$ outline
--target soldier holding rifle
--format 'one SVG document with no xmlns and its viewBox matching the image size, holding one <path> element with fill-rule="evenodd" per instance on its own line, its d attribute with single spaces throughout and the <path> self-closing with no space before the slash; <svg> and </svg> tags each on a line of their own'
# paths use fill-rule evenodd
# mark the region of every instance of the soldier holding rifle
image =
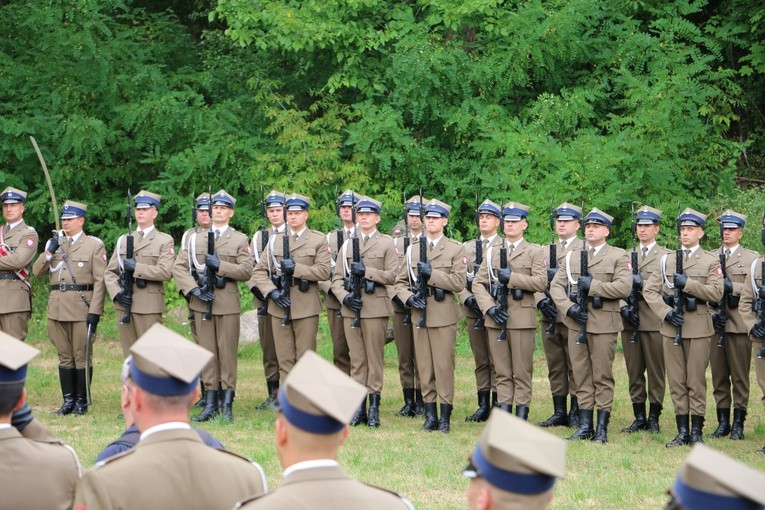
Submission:
<svg viewBox="0 0 765 510">
<path fill-rule="evenodd" d="M 701 442 L 706 408 L 706 368 L 709 362 L 710 348 L 714 330 L 707 302 L 718 302 L 723 294 L 722 272 L 718 259 L 700 248 L 699 243 L 704 234 L 706 215 L 687 207 L 677 218 L 679 240 L 682 247 L 673 255 L 664 255 L 659 262 L 659 266 L 645 283 L 643 294 L 645 301 L 654 313 L 662 319 L 663 350 L 668 383 L 675 413 L 678 435 L 665 447 L 673 447 Z"/>
<path fill-rule="evenodd" d="M 550 293 L 569 330 L 569 348 L 577 390 L 577 396 L 580 408 L 579 429 L 569 438 L 573 440 L 593 440 L 599 443 L 606 443 L 614 392 L 613 364 L 618 335 L 622 328 L 619 300 L 628 298 L 632 285 L 632 277 L 628 254 L 623 249 L 607 245 L 606 240 L 610 233 L 613 217 L 594 207 L 585 218 L 585 236 L 587 250 L 579 257 L 570 252 L 552 281 Z M 597 405 L 597 428 L 593 429 L 593 414 Z M 577 301 L 571 299 L 573 287 L 577 287 Z"/>
<path fill-rule="evenodd" d="M 130 197 L 128 201 L 128 233 L 118 238 L 115 249 L 106 268 L 105 275 L 106 290 L 114 303 L 119 323 L 120 341 L 124 357 L 128 357 L 130 346 L 155 323 L 161 323 L 165 305 L 163 282 L 171 278 L 174 260 L 174 243 L 171 236 L 158 231 L 154 224 L 157 217 L 161 199 L 160 195 L 143 190 L 132 198 L 135 205 L 135 217 L 138 228 L 133 232 L 130 210 Z M 133 246 L 132 256 L 127 256 L 129 243 Z"/>
</svg>

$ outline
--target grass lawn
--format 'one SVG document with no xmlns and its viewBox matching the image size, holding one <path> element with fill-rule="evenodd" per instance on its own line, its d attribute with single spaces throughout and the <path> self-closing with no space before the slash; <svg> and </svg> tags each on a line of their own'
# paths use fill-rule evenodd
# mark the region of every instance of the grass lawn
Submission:
<svg viewBox="0 0 765 510">
<path fill-rule="evenodd" d="M 420 431 L 421 419 L 399 418 L 394 415 L 402 404 L 394 343 L 387 344 L 385 351 L 385 389 L 382 396 L 381 427 L 376 430 L 360 427 L 353 429 L 348 441 L 341 450 L 341 462 L 353 477 L 396 490 L 408 497 L 418 509 L 465 509 L 468 480 L 461 476 L 461 472 L 482 428 L 482 424 L 468 424 L 463 419 L 476 408 L 472 359 L 466 334 L 462 331 L 458 339 L 455 407 L 452 418 L 452 432 L 448 435 Z M 557 483 L 553 509 L 659 507 L 666 501 L 665 493 L 689 448 L 666 449 L 663 444 L 673 438 L 676 432 L 669 394 L 664 398 L 665 412 L 661 418 L 662 434 L 654 436 L 644 433 L 630 435 L 618 432 L 633 420 L 623 356 L 618 351 L 615 365 L 617 387 L 607 446 L 586 442 L 576 442 L 569 445 L 566 477 Z M 35 314 L 31 322 L 28 342 L 42 350 L 42 355 L 33 361 L 27 381 L 28 398 L 36 416 L 60 438 L 76 450 L 84 466 L 91 467 L 98 452 L 123 431 L 124 425 L 119 415 L 119 371 L 122 360 L 113 311 L 109 305 L 99 328 L 92 389 L 94 403 L 85 417 L 50 415 L 61 403 L 55 350 L 46 338 L 44 314 Z M 229 449 L 252 458 L 263 466 L 272 489 L 279 485 L 282 471 L 273 444 L 272 427 L 274 415 L 267 411 L 255 411 L 254 406 L 264 400 L 266 392 L 259 344 L 240 347 L 237 396 L 234 405 L 235 421 L 231 424 L 215 421 L 202 424 Z M 752 371 L 750 409 L 745 428 L 746 441 L 708 440 L 708 444 L 756 469 L 765 470 L 765 457 L 753 452 L 765 444 L 765 413 L 760 400 L 762 396 Z M 538 343 L 534 363 L 534 395 L 529 418 L 533 424 L 547 418 L 552 409 L 543 350 Z M 331 346 L 326 321 L 322 319 L 318 352 L 327 359 L 331 359 Z M 706 434 L 716 427 L 715 408 L 709 383 Z M 168 317 L 166 325 L 190 337 L 187 327 Z M 570 435 L 571 429 L 555 428 L 552 433 L 564 437 Z"/>
</svg>

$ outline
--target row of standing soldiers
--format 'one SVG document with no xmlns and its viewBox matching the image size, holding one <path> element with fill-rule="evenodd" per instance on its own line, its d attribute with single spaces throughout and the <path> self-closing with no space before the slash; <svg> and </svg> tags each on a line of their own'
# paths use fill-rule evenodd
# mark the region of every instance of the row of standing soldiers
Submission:
<svg viewBox="0 0 765 510">
<path fill-rule="evenodd" d="M 172 277 L 189 304 L 191 329 L 197 342 L 215 355 L 202 374 L 204 410 L 194 420 L 205 421 L 220 414 L 231 420 L 236 383 L 240 306 L 237 282 L 245 282 L 256 297 L 268 398 L 259 408 L 274 408 L 278 385 L 306 350 L 315 350 L 323 292 L 336 366 L 367 387 L 369 395 L 351 422 L 379 427 L 383 356 L 388 318 L 392 315 L 404 401 L 400 416 L 425 416 L 424 429 L 449 432 L 454 393 L 456 322 L 465 314 L 475 363 L 478 409 L 466 421 L 485 421 L 493 405 L 527 419 L 531 401 L 532 359 L 539 312 L 555 413 L 542 426 L 570 425 L 577 429 L 572 438 L 606 442 L 614 389 L 613 364 L 618 334 L 631 339 L 623 344 L 635 421 L 623 431 L 658 430 L 667 376 L 679 434 L 668 446 L 701 441 L 706 399 L 705 370 L 711 361 L 719 428 L 712 435 L 742 439 L 748 401 L 752 340 L 765 336 L 765 326 L 754 310 L 765 296 L 759 255 L 738 245 L 746 217 L 728 210 L 721 217 L 724 259 L 699 249 L 707 216 L 687 208 L 677 219 L 683 261 L 656 243 L 662 212 L 646 206 L 635 212 L 636 236 L 640 242 L 633 255 L 606 243 L 613 217 L 595 208 L 582 220 L 582 209 L 566 202 L 552 210 L 557 240 L 546 248 L 525 241 L 529 208 L 515 201 L 499 206 L 487 199 L 476 210 L 480 239 L 462 244 L 443 235 L 452 208 L 443 202 L 414 196 L 407 201 L 402 235 L 393 238 L 378 231 L 381 203 L 348 190 L 336 199 L 341 227 L 327 235 L 307 228 L 310 200 L 305 196 L 272 191 L 263 201 L 270 227 L 250 238 L 229 226 L 237 200 L 223 190 L 197 197 L 197 226 L 185 233 L 177 257 L 172 238 L 153 227 L 162 197 L 144 190 L 134 197 L 137 229 L 119 238 L 109 262 L 102 241 L 83 233 L 87 206 L 70 200 L 62 210 L 63 231 L 54 233 L 32 268 L 36 276 L 49 275 L 48 333 L 58 352 L 63 402 L 58 414 L 85 414 L 92 367 L 91 343 L 108 293 L 117 310 L 123 352 L 164 313 L 164 282 Z M 10 187 L 2 193 L 5 224 L 0 241 L 0 283 L 8 296 L 0 306 L 0 329 L 23 340 L 31 306 L 27 266 L 37 253 L 37 233 L 22 222 L 26 193 Z M 757 359 L 758 380 L 765 393 L 765 369 Z M 716 335 L 724 339 L 719 348 L 711 345 Z M 576 236 L 583 224 L 585 242 Z"/>
</svg>

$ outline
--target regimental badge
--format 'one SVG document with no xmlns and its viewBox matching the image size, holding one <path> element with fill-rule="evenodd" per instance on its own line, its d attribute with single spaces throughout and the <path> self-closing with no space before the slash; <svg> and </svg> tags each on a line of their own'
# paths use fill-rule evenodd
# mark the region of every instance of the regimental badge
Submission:
<svg viewBox="0 0 765 510">
<path fill-rule="evenodd" d="M 722 276 L 722 270 L 721 266 L 718 266 L 716 272 L 718 276 Z"/>
<path fill-rule="evenodd" d="M 102 256 L 103 261 L 106 262 L 107 260 L 107 258 L 106 253 L 103 253 Z"/>
<path fill-rule="evenodd" d="M 174 248 L 172 245 L 169 250 L 170 255 L 173 256 L 174 256 Z"/>
<path fill-rule="evenodd" d="M 543 267 L 548 267 L 548 262 L 547 258 L 544 258 L 543 261 Z"/>
<path fill-rule="evenodd" d="M 34 246 L 34 242 L 32 238 L 28 238 L 26 241 L 26 245 L 31 248 L 32 247 Z"/>
<path fill-rule="evenodd" d="M 467 258 L 468 257 L 464 256 L 462 258 L 463 265 L 467 266 Z"/>
<path fill-rule="evenodd" d="M 252 253 L 252 249 L 250 245 L 248 243 L 247 251 L 250 256 Z"/>
<path fill-rule="evenodd" d="M 397 256 L 399 256 L 400 258 L 401 255 L 397 245 L 394 245 L 394 248 L 396 252 Z"/>
<path fill-rule="evenodd" d="M 632 268 L 631 261 L 627 261 L 627 266 L 628 270 L 632 271 Z"/>
</svg>

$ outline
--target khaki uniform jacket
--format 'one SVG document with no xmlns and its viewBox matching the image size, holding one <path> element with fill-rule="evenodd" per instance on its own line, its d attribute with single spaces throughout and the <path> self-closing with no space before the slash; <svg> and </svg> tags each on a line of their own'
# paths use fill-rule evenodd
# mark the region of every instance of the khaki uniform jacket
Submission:
<svg viewBox="0 0 765 510">
<path fill-rule="evenodd" d="M 400 269 L 403 262 L 404 264 L 406 250 L 404 247 L 404 236 L 394 237 L 393 240 L 394 249 L 397 256 L 397 273 Z M 391 300 L 391 302 L 395 313 L 405 313 L 406 311 L 404 307 L 400 305 L 397 301 L 393 299 L 396 294 L 395 286 L 391 284 L 388 288 L 388 295 Z M 408 245 L 411 245 L 414 239 L 419 238 L 410 234 Z"/>
<path fill-rule="evenodd" d="M 194 429 L 172 429 L 156 432 L 138 443 L 136 447 L 108 459 L 86 472 L 78 485 L 75 500 L 75 508 L 97 510 L 119 509 L 166 510 L 203 509 L 230 509 L 240 500 L 250 495 L 263 493 L 268 490 L 262 468 L 246 459 L 230 452 L 207 447 Z"/>
<path fill-rule="evenodd" d="M 558 240 L 558 246 L 556 250 L 556 258 L 557 264 L 556 266 L 559 272 L 564 267 L 566 255 L 569 252 L 573 252 L 577 253 L 583 248 L 583 240 L 577 237 L 568 244 L 565 251 L 560 249 L 560 240 Z M 550 267 L 550 246 L 548 245 L 543 247 L 543 251 L 545 258 L 547 267 Z M 541 300 L 545 298 L 546 296 L 544 292 L 539 292 L 534 295 L 535 301 L 535 306 L 537 306 Z M 562 323 L 566 314 L 558 313 L 555 320 L 556 323 Z"/>
<path fill-rule="evenodd" d="M 428 250 L 428 259 L 432 267 L 433 271 L 428 283 L 430 290 L 427 300 L 426 327 L 442 327 L 456 324 L 461 316 L 458 304 L 455 298 L 455 294 L 460 292 L 465 288 L 467 261 L 462 244 L 444 236 L 438 243 L 433 251 Z M 419 261 L 419 239 L 412 242 L 399 269 L 395 283 L 396 294 L 402 303 L 406 303 L 409 297 L 413 295 L 411 279 L 412 274 L 418 278 L 417 265 Z M 433 292 L 433 287 L 444 289 L 446 298 L 440 302 L 436 301 Z M 422 313 L 418 310 L 412 310 L 412 324 L 417 324 Z"/>
<path fill-rule="evenodd" d="M 751 330 L 759 320 L 756 309 L 755 303 L 758 298 L 758 288 L 765 285 L 762 268 L 764 257 L 760 257 L 750 265 L 750 273 L 748 274 L 746 282 L 742 289 L 739 310 L 746 332 L 751 334 Z M 749 336 L 754 341 L 759 342 L 760 338 Z"/>
<path fill-rule="evenodd" d="M 15 428 L 0 429 L 0 488 L 0 499 L 2 508 L 32 510 L 51 510 L 72 508 L 76 485 L 81 475 L 81 468 L 76 455 L 72 449 L 58 441 L 44 442 L 24 438 Z"/>
<path fill-rule="evenodd" d="M 332 276 L 337 272 L 338 240 L 338 230 L 336 229 L 326 234 L 328 246 L 330 253 L 330 279 L 319 282 L 319 287 L 325 296 L 324 303 L 327 309 L 337 310 L 341 310 L 341 303 L 333 292 L 330 292 L 332 284 Z M 341 245 L 345 242 L 348 228 L 342 228 L 342 234 Z M 353 227 L 350 231 L 353 232 Z"/>
<path fill-rule="evenodd" d="M 723 293 L 723 285 L 721 269 L 718 259 L 698 248 L 688 261 L 684 261 L 684 272 L 689 276 L 684 292 L 697 298 L 697 310 L 693 312 L 685 311 L 685 322 L 682 327 L 682 337 L 690 339 L 711 337 L 714 333 L 710 312 L 707 302 L 719 302 Z M 663 296 L 673 296 L 674 289 L 669 287 L 666 283 L 672 284 L 673 276 L 676 267 L 675 252 L 673 251 L 659 259 L 658 266 L 644 286 L 643 296 L 647 304 L 662 322 L 660 328 L 662 335 L 669 337 L 675 337 L 677 328 L 663 319 L 672 308 L 663 300 Z"/>
<path fill-rule="evenodd" d="M 463 243 L 467 261 L 467 278 L 474 278 L 477 271 L 475 266 L 477 253 L 476 248 L 476 239 L 474 239 Z M 477 319 L 478 315 L 474 311 L 464 304 L 469 297 L 475 294 L 469 290 L 468 291 L 467 285 L 459 294 L 461 304 L 461 311 L 463 315 L 471 319 Z M 499 243 L 499 236 L 496 235 L 491 239 L 492 243 L 484 243 L 483 240 L 480 240 L 483 246 L 485 244 L 487 249 L 490 244 Z M 487 250 L 482 248 L 482 261 L 485 259 Z"/>
<path fill-rule="evenodd" d="M 167 234 L 158 231 L 156 227 L 140 241 L 137 233 L 133 231 L 134 241 L 134 256 L 137 262 L 133 278 L 146 280 L 147 284 L 143 289 L 134 284 L 133 289 L 133 301 L 131 308 L 132 313 L 155 314 L 164 312 L 165 308 L 164 289 L 163 282 L 171 278 L 174 259 L 174 243 L 172 237 Z M 122 289 L 119 282 L 121 270 L 118 263 L 118 255 L 120 260 L 124 260 L 126 251 L 126 236 L 122 235 L 119 239 L 106 269 L 105 276 L 106 289 L 112 301 Z M 124 306 L 120 303 L 115 303 L 115 308 L 120 311 L 124 311 Z"/>
<path fill-rule="evenodd" d="M 60 245 L 50 260 L 47 260 L 48 251 L 44 251 L 37 259 L 33 267 L 33 273 L 37 278 L 48 274 L 51 287 L 47 308 L 48 318 L 57 321 L 85 321 L 89 313 L 99 315 L 103 315 L 105 291 L 104 274 L 107 259 L 103 243 L 100 239 L 82 234 L 71 247 L 67 242 Z M 93 285 L 93 290 L 87 291 L 65 290 L 55 290 L 61 285 Z M 89 306 L 82 299 L 88 300 Z"/>
<path fill-rule="evenodd" d="M 14 228 L 3 234 L 3 242 L 10 253 L 5 256 L 0 256 L 0 272 L 15 272 L 23 270 L 33 261 L 37 251 L 38 243 L 38 236 L 34 228 L 25 224 L 23 220 Z M 0 302 L 0 314 L 31 311 L 31 289 L 27 284 L 18 279 L 0 279 L 0 294 L 2 298 Z M 5 231 L 5 226 L 1 227 Z"/>
<path fill-rule="evenodd" d="M 397 493 L 356 481 L 347 476 L 340 467 L 318 467 L 294 471 L 284 478 L 279 488 L 271 493 L 247 499 L 239 503 L 235 508 L 250 509 L 271 509 L 275 510 L 294 509 L 359 510 L 414 509 L 410 502 Z"/>
<path fill-rule="evenodd" d="M 511 270 L 510 280 L 508 284 L 508 296 L 507 300 L 509 318 L 507 322 L 507 329 L 534 329 L 537 325 L 537 319 L 534 292 L 544 292 L 547 282 L 546 267 L 543 249 L 539 245 L 528 243 L 524 238 L 510 254 L 509 243 L 507 248 L 508 258 L 508 266 Z M 473 287 L 477 302 L 484 314 L 497 303 L 491 292 L 491 288 L 499 285 L 497 278 L 497 271 L 500 266 L 500 254 L 502 238 L 496 243 L 491 245 L 487 251 L 486 257 L 479 270 L 474 280 Z M 512 298 L 512 289 L 519 289 L 523 292 L 521 301 Z M 497 329 L 501 327 L 487 315 L 485 319 L 486 325 Z M 491 276 L 488 274 L 491 267 Z"/>
<path fill-rule="evenodd" d="M 733 291 L 727 305 L 725 310 L 729 320 L 726 322 L 725 333 L 735 333 L 748 334 L 751 328 L 747 328 L 740 311 L 737 306 L 732 308 L 728 305 L 732 302 L 740 301 L 745 286 L 751 286 L 751 281 L 749 275 L 751 268 L 753 262 L 759 258 L 759 253 L 745 248 L 741 244 L 726 262 L 726 269 L 728 277 L 733 284 Z M 710 255 L 719 259 L 720 250 L 709 252 Z"/>
<path fill-rule="evenodd" d="M 293 276 L 293 286 L 290 290 L 291 307 L 290 312 L 292 319 L 299 319 L 319 315 L 322 309 L 318 282 L 330 279 L 330 253 L 325 234 L 306 228 L 297 240 L 290 238 L 289 244 L 291 256 L 296 264 Z M 265 296 L 277 288 L 271 277 L 281 275 L 281 262 L 283 258 L 283 244 L 284 232 L 270 237 L 268 248 L 262 254 L 259 262 L 253 272 L 253 281 Z M 268 309 L 269 314 L 275 317 L 284 317 L 284 310 L 272 302 L 269 302 Z M 301 292 L 298 287 L 298 279 L 308 280 L 309 288 L 307 292 Z"/>
<path fill-rule="evenodd" d="M 643 280 L 644 284 L 649 280 L 654 271 L 659 268 L 659 261 L 663 255 L 673 252 L 655 243 L 652 249 L 648 252 L 644 260 L 641 260 L 640 248 L 638 244 L 638 257 L 639 273 Z M 638 310 L 639 322 L 638 330 L 646 332 L 659 331 L 662 320 L 653 312 L 644 299 L 642 290 L 639 294 Z M 633 329 L 629 323 L 623 320 L 624 330 L 631 332 Z M 621 306 L 627 305 L 627 301 L 622 301 Z M 631 256 L 628 251 L 628 256 Z"/>
<path fill-rule="evenodd" d="M 261 255 L 265 248 L 263 241 L 263 234 L 264 230 L 257 231 L 253 237 L 251 243 L 251 248 L 253 256 L 253 270 L 260 260 Z M 266 304 L 256 297 L 253 297 L 253 306 L 258 309 Z M 272 236 L 278 232 L 272 227 L 268 227 L 268 238 L 266 241 L 266 245 Z M 251 276 L 249 280 L 245 283 L 250 290 L 255 284 L 254 277 Z M 281 231 L 283 231 L 284 225 L 281 226 Z"/>
<path fill-rule="evenodd" d="M 391 285 L 395 282 L 398 266 L 398 260 L 393 243 L 393 239 L 389 236 L 376 231 L 367 242 L 365 246 L 360 236 L 359 241 L 359 251 L 366 270 L 361 286 L 361 297 L 363 304 L 361 311 L 361 318 L 372 318 L 387 317 L 392 314 L 393 310 L 386 286 Z M 350 292 L 345 289 L 346 270 L 349 271 L 353 260 L 352 240 L 347 240 L 342 247 L 332 279 L 332 292 L 341 302 Z M 374 294 L 365 293 L 363 280 L 369 280 L 375 283 Z M 343 317 L 354 318 L 356 313 L 342 305 L 341 312 Z"/>
<path fill-rule="evenodd" d="M 248 281 L 252 274 L 252 254 L 248 239 L 246 235 L 229 226 L 225 231 L 215 242 L 215 252 L 220 260 L 220 265 L 217 275 L 225 279 L 225 287 L 214 289 L 215 297 L 212 310 L 213 315 L 229 315 L 241 313 L 240 297 L 236 281 Z M 200 275 L 205 273 L 205 259 L 207 252 L 209 230 L 190 235 L 187 244 L 183 248 L 173 267 L 173 274 L 179 289 L 185 296 L 194 288 L 199 286 L 198 281 L 192 276 L 189 264 L 193 265 Z M 192 296 L 189 305 L 189 309 L 196 312 L 207 312 L 208 304 Z"/>
<path fill-rule="evenodd" d="M 593 277 L 589 294 L 587 332 L 595 334 L 619 333 L 623 327 L 620 311 L 620 300 L 628 298 L 632 285 L 632 277 L 629 265 L 629 257 L 625 250 L 605 244 L 594 257 L 590 256 L 588 260 L 589 274 Z M 578 330 L 580 325 L 565 314 L 574 303 L 569 298 L 569 289 L 574 285 L 569 283 L 568 272 L 575 283 L 580 275 L 580 251 L 573 251 L 559 268 L 551 284 L 551 296 L 555 303 L 559 314 L 564 316 L 564 323 L 569 329 Z M 595 297 L 602 298 L 602 308 L 594 309 L 592 305 Z"/>
</svg>

